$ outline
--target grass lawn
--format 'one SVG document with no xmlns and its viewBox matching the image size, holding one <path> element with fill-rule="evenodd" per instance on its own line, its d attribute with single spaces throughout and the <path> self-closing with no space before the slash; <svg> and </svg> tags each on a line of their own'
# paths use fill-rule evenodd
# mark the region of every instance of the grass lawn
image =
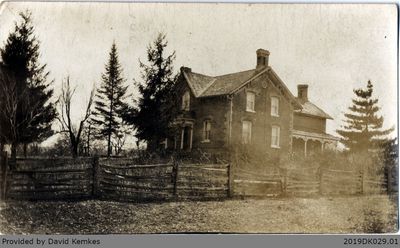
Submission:
<svg viewBox="0 0 400 248">
<path fill-rule="evenodd" d="M 7 234 L 106 234 L 123 233 L 127 234 L 140 233 L 168 233 L 197 232 L 228 233 L 354 233 L 397 232 L 397 199 L 391 200 L 386 195 L 373 195 L 375 196 L 303 198 L 236 199 L 221 201 L 145 203 L 124 203 L 107 201 L 91 200 L 72 202 L 33 202 L 25 201 L 0 203 L 0 233 Z"/>
</svg>

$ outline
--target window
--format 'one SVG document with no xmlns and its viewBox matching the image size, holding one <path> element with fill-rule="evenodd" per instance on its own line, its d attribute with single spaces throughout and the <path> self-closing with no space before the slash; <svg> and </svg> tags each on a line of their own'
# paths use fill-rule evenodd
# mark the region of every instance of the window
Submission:
<svg viewBox="0 0 400 248">
<path fill-rule="evenodd" d="M 277 116 L 278 118 L 279 114 L 279 98 L 277 97 L 271 97 L 271 116 Z"/>
<path fill-rule="evenodd" d="M 210 120 L 205 120 L 203 123 L 203 141 L 205 142 L 209 142 L 210 140 L 211 123 Z"/>
<path fill-rule="evenodd" d="M 189 111 L 190 107 L 190 92 L 188 91 L 186 91 L 182 97 L 182 110 Z"/>
<path fill-rule="evenodd" d="M 255 93 L 253 92 L 247 92 L 246 97 L 246 111 L 253 112 L 255 112 Z"/>
<path fill-rule="evenodd" d="M 242 124 L 242 143 L 245 144 L 250 144 L 251 142 L 251 138 L 252 122 L 248 121 L 243 121 Z"/>
<path fill-rule="evenodd" d="M 271 141 L 271 147 L 275 148 L 279 148 L 280 146 L 280 127 L 278 126 L 272 126 Z"/>
</svg>

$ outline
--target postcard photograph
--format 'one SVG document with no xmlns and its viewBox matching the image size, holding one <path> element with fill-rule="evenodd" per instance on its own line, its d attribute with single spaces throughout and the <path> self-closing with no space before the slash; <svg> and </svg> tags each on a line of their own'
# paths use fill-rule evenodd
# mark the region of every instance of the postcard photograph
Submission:
<svg viewBox="0 0 400 248">
<path fill-rule="evenodd" d="M 396 4 L 271 4 L 221 3 L 6 2 L 0 6 L 0 234 L 178 234 L 182 233 L 265 234 L 337 234 L 398 233 L 398 10 Z"/>
</svg>

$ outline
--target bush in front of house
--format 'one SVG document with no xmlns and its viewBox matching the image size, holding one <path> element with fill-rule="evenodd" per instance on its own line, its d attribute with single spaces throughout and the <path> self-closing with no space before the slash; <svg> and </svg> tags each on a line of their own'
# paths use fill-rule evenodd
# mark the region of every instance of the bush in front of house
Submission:
<svg viewBox="0 0 400 248">
<path fill-rule="evenodd" d="M 256 173 L 267 173 L 277 169 L 281 166 L 282 162 L 286 160 L 286 154 L 273 154 L 269 153 L 262 149 L 256 146 L 252 145 L 247 145 L 237 144 L 231 146 L 229 150 L 229 159 L 237 168 L 251 172 Z"/>
</svg>

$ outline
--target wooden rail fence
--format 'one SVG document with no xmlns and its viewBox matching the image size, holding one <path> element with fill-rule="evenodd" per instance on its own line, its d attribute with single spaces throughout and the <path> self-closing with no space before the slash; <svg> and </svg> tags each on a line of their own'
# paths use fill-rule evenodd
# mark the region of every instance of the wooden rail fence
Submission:
<svg viewBox="0 0 400 248">
<path fill-rule="evenodd" d="M 14 199 L 45 200 L 64 199 L 90 197 L 92 192 L 93 177 L 92 170 L 92 159 L 18 159 L 16 164 L 13 166 L 13 170 L 9 172 L 7 179 L 7 197 Z"/>
<path fill-rule="evenodd" d="M 288 169 L 283 171 L 285 186 L 284 184 L 285 194 L 291 196 L 306 196 L 318 194 L 320 193 L 320 175 L 317 168 L 305 168 L 301 169 Z"/>
<path fill-rule="evenodd" d="M 271 168 L 270 173 L 257 173 L 242 169 L 238 168 L 234 168 L 234 180 L 233 189 L 234 195 L 247 196 L 278 196 L 282 195 L 284 191 L 283 187 L 284 183 L 278 168 Z"/>
<path fill-rule="evenodd" d="M 7 181 L 7 179 L 6 181 L 8 171 L 7 154 L 6 152 L 0 152 L 0 200 L 4 200 L 6 197 L 6 192 L 7 184 L 6 186 Z"/>
<path fill-rule="evenodd" d="M 3 155 L 0 159 L 1 168 L 0 173 L 0 199 L 7 197 L 13 199 L 46 200 L 69 199 L 96 198 L 138 202 L 143 201 L 188 200 L 220 199 L 235 196 L 302 196 L 335 195 L 374 194 L 384 193 L 390 187 L 386 178 L 353 171 L 312 168 L 295 169 L 271 167 L 259 173 L 226 164 L 183 164 L 175 162 L 162 164 L 138 165 L 128 159 L 81 158 L 77 159 L 67 158 L 47 159 L 18 159 L 14 165 Z M 7 170 L 8 166 L 13 170 Z"/>
<path fill-rule="evenodd" d="M 367 194 L 378 194 L 385 193 L 388 189 L 387 179 L 381 176 L 372 175 L 368 175 L 360 172 L 328 169 L 312 168 L 281 169 L 278 173 L 266 174 L 246 171 L 241 169 L 235 169 L 235 178 L 234 191 L 236 195 L 251 196 L 279 196 L 283 195 L 290 196 L 304 196 L 327 195 L 344 195 Z"/>
<path fill-rule="evenodd" d="M 184 164 L 176 167 L 176 184 L 175 189 L 179 199 L 213 199 L 226 198 L 229 194 L 229 164 Z"/>
<path fill-rule="evenodd" d="M 126 162 L 116 164 L 108 160 L 100 160 L 99 165 L 99 170 L 97 175 L 99 184 L 98 187 L 100 196 L 105 198 L 129 201 L 163 200 L 176 199 L 215 199 L 228 197 L 228 169 L 229 165 L 207 164 L 186 164 L 182 165 L 175 163 L 151 165 L 136 165 Z"/>
</svg>

